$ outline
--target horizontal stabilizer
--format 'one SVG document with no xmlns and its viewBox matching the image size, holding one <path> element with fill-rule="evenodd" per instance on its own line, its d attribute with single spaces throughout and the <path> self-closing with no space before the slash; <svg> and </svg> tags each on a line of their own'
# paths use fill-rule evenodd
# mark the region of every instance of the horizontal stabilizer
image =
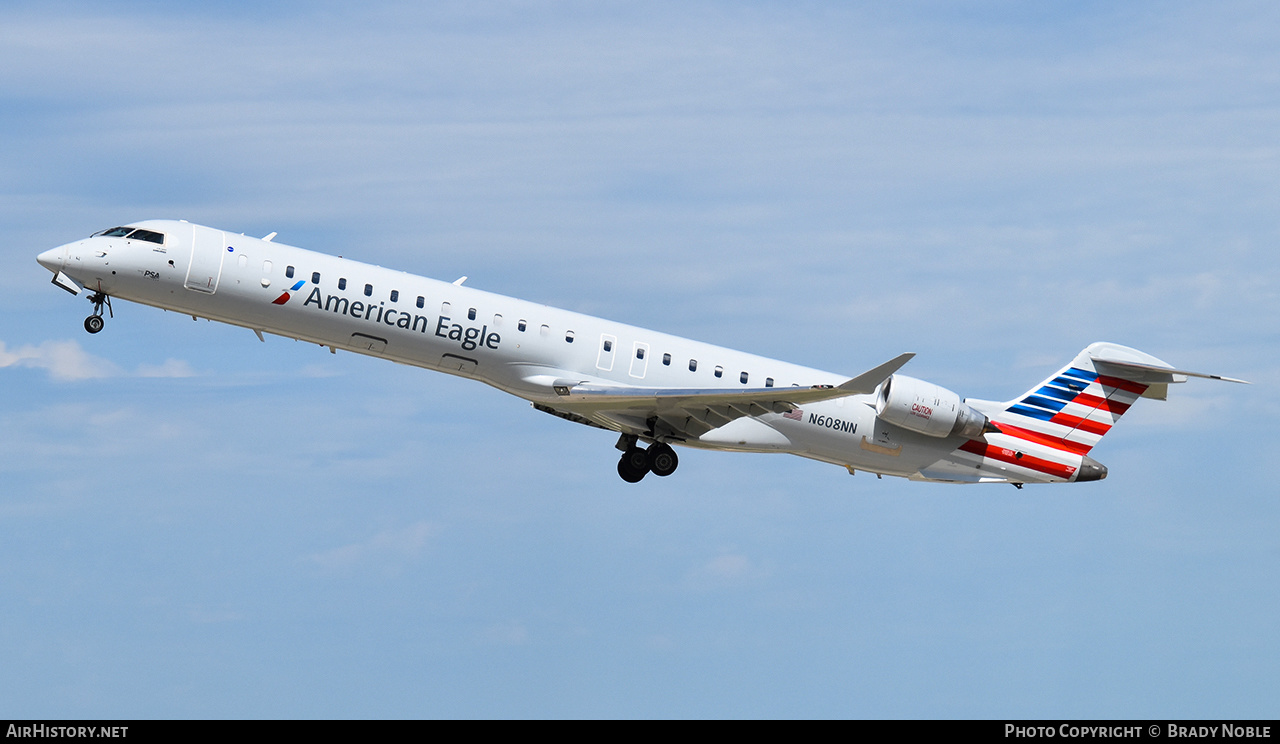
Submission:
<svg viewBox="0 0 1280 744">
<path fill-rule="evenodd" d="M 1127 379 L 1144 377 L 1150 375 L 1158 377 L 1162 376 L 1171 378 L 1175 375 L 1187 377 L 1203 378 L 1243 384 L 1252 384 L 1247 381 L 1223 376 L 1176 369 L 1154 365 L 1104 358 L 1092 357 L 1095 364 L 1103 365 L 1116 368 L 1120 375 Z M 1152 382 L 1183 382 L 1175 379 L 1159 379 Z M 1132 374 L 1123 374 L 1124 370 L 1129 370 Z"/>
</svg>

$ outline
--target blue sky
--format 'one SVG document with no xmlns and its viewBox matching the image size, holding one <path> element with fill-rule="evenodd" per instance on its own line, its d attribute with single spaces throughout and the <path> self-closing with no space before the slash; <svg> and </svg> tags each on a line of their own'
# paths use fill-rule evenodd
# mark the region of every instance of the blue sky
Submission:
<svg viewBox="0 0 1280 744">
<path fill-rule="evenodd" d="M 431 716 L 1270 717 L 1280 690 L 1276 453 L 1280 112 L 1280 14 L 1268 4 L 810 4 L 183 4 L 7 3 L 0 17 L 0 415 L 0 701 L 12 717 Z M 678 475 L 629 486 L 616 477 L 612 436 L 557 420 L 479 384 L 190 319 L 121 302 L 102 335 L 80 330 L 89 304 L 51 286 L 36 253 L 117 223 L 176 217 L 449 280 L 467 274 L 471 285 L 840 372 L 857 373 L 905 350 L 919 353 L 907 371 L 977 398 L 1011 399 L 1097 339 L 1137 346 L 1178 366 L 1250 378 L 1253 387 L 1193 382 L 1133 410 L 1093 454 L 1111 469 L 1107 481 L 1075 487 L 949 487 L 876 479 L 796 458 L 684 452 Z"/>
</svg>

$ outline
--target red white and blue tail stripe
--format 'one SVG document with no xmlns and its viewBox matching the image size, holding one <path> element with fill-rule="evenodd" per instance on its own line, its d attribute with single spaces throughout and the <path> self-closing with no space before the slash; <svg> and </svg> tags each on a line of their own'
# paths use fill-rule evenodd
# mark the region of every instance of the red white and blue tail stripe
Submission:
<svg viewBox="0 0 1280 744">
<path fill-rule="evenodd" d="M 1093 360 L 1078 358 L 1056 375 L 1008 406 L 1005 412 L 994 417 L 994 421 L 1003 433 L 1054 448 L 1083 455 L 1088 453 L 1148 389 L 1149 385 L 1115 376 L 1102 374 L 1094 368 Z"/>
<path fill-rule="evenodd" d="M 1168 364 L 1142 352 L 1113 344 L 1097 343 L 1085 349 L 1063 369 L 1017 399 L 985 410 L 994 429 L 979 440 L 969 440 L 958 450 L 982 458 L 983 469 L 997 473 L 1012 482 L 1095 480 L 1104 477 L 1107 469 L 1086 456 L 1141 396 L 1164 398 L 1166 383 L 1183 381 Z"/>
</svg>

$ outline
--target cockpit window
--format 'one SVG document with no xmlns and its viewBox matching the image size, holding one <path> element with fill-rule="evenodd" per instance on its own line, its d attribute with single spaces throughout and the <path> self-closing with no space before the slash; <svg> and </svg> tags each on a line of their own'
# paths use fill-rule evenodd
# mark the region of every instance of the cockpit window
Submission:
<svg viewBox="0 0 1280 744">
<path fill-rule="evenodd" d="M 129 238 L 164 245 L 164 234 L 144 229 L 137 229 L 128 236 Z"/>
<path fill-rule="evenodd" d="M 111 228 L 95 233 L 90 237 L 125 237 L 163 245 L 165 241 L 162 233 L 144 229 L 125 226 Z"/>
</svg>

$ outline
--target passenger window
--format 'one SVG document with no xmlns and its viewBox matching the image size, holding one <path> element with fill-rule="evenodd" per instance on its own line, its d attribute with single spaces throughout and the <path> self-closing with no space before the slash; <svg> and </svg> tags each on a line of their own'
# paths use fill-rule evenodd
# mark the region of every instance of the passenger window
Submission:
<svg viewBox="0 0 1280 744">
<path fill-rule="evenodd" d="M 398 290 L 392 290 L 390 294 L 390 302 L 398 302 L 399 294 Z"/>
<path fill-rule="evenodd" d="M 425 298 L 422 296 L 418 296 L 416 302 L 416 307 L 420 308 L 424 308 L 425 304 Z"/>
<path fill-rule="evenodd" d="M 636 359 L 644 359 L 645 355 L 645 349 L 638 347 L 636 350 Z"/>
<path fill-rule="evenodd" d="M 339 290 L 345 290 L 346 288 L 347 280 L 344 278 L 340 278 L 337 285 Z"/>
<path fill-rule="evenodd" d="M 603 350 L 606 352 L 611 352 L 613 343 L 611 340 L 606 339 L 603 344 Z"/>
<path fill-rule="evenodd" d="M 714 376 L 720 379 L 723 375 L 723 368 L 720 366 L 716 366 L 714 369 Z"/>
<path fill-rule="evenodd" d="M 311 279 L 312 284 L 319 284 L 320 280 L 320 272 L 313 272 Z"/>
<path fill-rule="evenodd" d="M 663 358 L 663 362 L 662 362 L 664 366 L 670 366 L 671 360 L 671 355 L 668 353 L 664 353 Z"/>
<path fill-rule="evenodd" d="M 495 314 L 493 320 L 494 327 L 501 326 L 504 317 L 500 314 Z"/>
<path fill-rule="evenodd" d="M 526 330 L 527 325 L 525 319 L 520 319 L 518 323 L 518 331 L 523 332 Z"/>
<path fill-rule="evenodd" d="M 364 292 L 365 296 L 372 296 L 373 292 L 373 286 L 370 284 L 366 284 L 364 288 Z"/>
<path fill-rule="evenodd" d="M 295 270 L 293 266 L 287 266 L 285 274 L 287 278 L 294 278 Z"/>
<path fill-rule="evenodd" d="M 476 308 L 469 308 L 468 313 L 468 320 L 476 320 Z"/>
<path fill-rule="evenodd" d="M 740 375 L 740 382 L 745 385 L 748 381 L 748 373 L 744 371 Z"/>
<path fill-rule="evenodd" d="M 550 329 L 549 325 L 543 324 L 540 328 L 540 334 L 545 337 L 549 335 Z"/>
<path fill-rule="evenodd" d="M 572 343 L 574 340 L 574 332 L 571 330 L 566 331 L 565 339 L 567 343 Z"/>
<path fill-rule="evenodd" d="M 774 386 L 774 378 L 768 377 L 765 382 L 765 387 L 770 388 Z"/>
<path fill-rule="evenodd" d="M 450 313 L 451 307 L 451 303 L 447 302 L 442 302 L 441 307 L 441 314 L 446 316 Z"/>
<path fill-rule="evenodd" d="M 690 359 L 689 364 L 689 371 L 697 371 L 697 361 L 694 359 Z"/>
</svg>

